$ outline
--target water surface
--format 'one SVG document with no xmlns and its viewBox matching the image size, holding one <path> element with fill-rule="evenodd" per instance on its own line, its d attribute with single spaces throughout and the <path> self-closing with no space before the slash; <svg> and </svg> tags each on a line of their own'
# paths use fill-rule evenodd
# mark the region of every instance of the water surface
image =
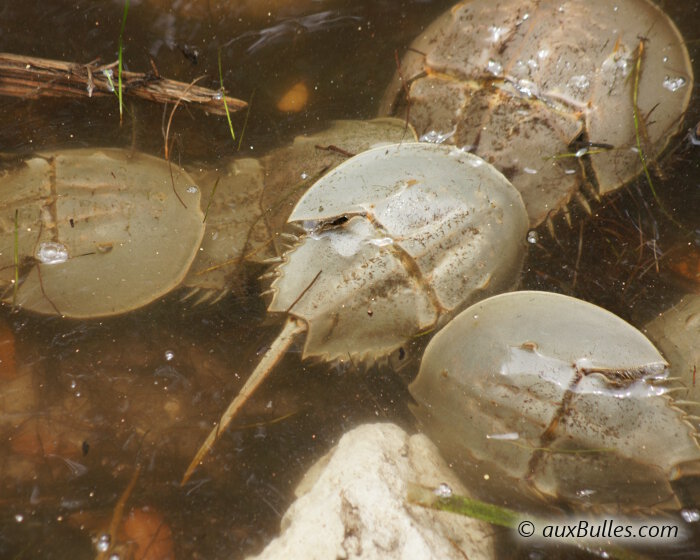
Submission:
<svg viewBox="0 0 700 560">
<path fill-rule="evenodd" d="M 144 510 L 169 529 L 178 558 L 241 558 L 259 551 L 275 534 L 301 474 L 349 429 L 367 421 L 391 421 L 412 430 L 406 383 L 415 371 L 416 359 L 396 376 L 387 365 L 315 364 L 299 361 L 299 346 L 292 349 L 188 485 L 180 489 L 179 480 L 202 439 L 282 326 L 282 318 L 268 317 L 254 277 L 214 306 L 192 308 L 175 293 L 127 316 L 95 321 L 74 321 L 0 309 L 6 340 L 14 340 L 16 373 L 0 401 L 0 558 L 89 558 L 95 556 L 94 536 L 105 533 L 121 496 L 134 480 L 125 511 Z M 161 75 L 187 82 L 204 75 L 199 84 L 218 89 L 217 53 L 220 47 L 225 86 L 234 97 L 255 98 L 240 152 L 256 157 L 304 132 L 316 131 L 333 118 L 370 118 L 395 68 L 394 50 L 402 53 L 416 33 L 452 2 L 448 0 L 382 0 L 303 2 L 298 12 L 227 12 L 220 9 L 173 12 L 154 2 L 132 0 L 126 26 L 124 60 L 129 70 L 148 71 L 152 60 Z M 669 251 L 681 245 L 700 246 L 700 148 L 680 136 L 662 163 L 663 175 L 654 186 L 678 225 L 664 217 L 643 179 L 596 205 L 593 217 L 577 209 L 571 230 L 562 220 L 556 223 L 557 239 L 539 230 L 523 275 L 522 287 L 564 292 L 602 305 L 638 325 L 676 301 L 690 285 L 671 270 Z M 1 98 L 0 103 L 0 150 L 4 153 L 23 153 L 59 147 L 122 146 L 163 155 L 163 107 L 128 98 L 125 123 L 120 127 L 116 98 L 70 100 Z M 0 51 L 80 62 L 116 60 L 123 4 L 116 1 L 51 1 L 4 2 L 0 8 Z M 180 110 L 173 121 L 174 157 L 191 165 L 215 168 L 237 153 L 225 119 L 193 109 Z M 663 5 L 680 28 L 695 59 L 700 49 L 698 5 L 667 1 Z M 284 92 L 302 80 L 311 92 L 307 107 L 299 113 L 281 114 L 275 105 Z M 696 85 L 684 129 L 700 122 Z M 235 130 L 241 131 L 244 115 L 234 115 Z M 420 343 L 409 343 L 409 356 L 420 352 Z"/>
</svg>

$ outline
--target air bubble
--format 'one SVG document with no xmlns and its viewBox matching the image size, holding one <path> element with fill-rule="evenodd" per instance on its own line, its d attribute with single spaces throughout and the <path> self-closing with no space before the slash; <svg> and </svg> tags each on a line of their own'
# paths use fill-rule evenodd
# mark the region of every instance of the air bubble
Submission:
<svg viewBox="0 0 700 560">
<path fill-rule="evenodd" d="M 503 36 L 507 33 L 508 29 L 503 27 L 495 26 L 490 26 L 489 31 L 491 32 L 492 42 L 497 43 L 500 41 Z"/>
<path fill-rule="evenodd" d="M 528 243 L 532 244 L 536 244 L 538 241 L 538 234 L 536 231 L 532 230 L 530 231 L 529 231 L 527 235 L 527 239 Z"/>
<path fill-rule="evenodd" d="M 192 186 L 187 187 L 186 192 L 192 194 L 194 194 L 198 192 L 198 187 L 194 185 L 190 185 Z"/>
<path fill-rule="evenodd" d="M 164 354 L 166 361 L 170 361 L 173 360 L 174 356 L 174 352 L 171 350 L 166 350 Z"/>
<path fill-rule="evenodd" d="M 302 172 L 300 177 L 301 177 L 302 180 L 306 180 L 308 178 L 308 174 L 306 172 Z"/>
<path fill-rule="evenodd" d="M 487 439 L 500 440 L 518 440 L 520 435 L 516 432 L 508 432 L 510 433 L 494 434 L 487 434 L 486 437 Z"/>
<path fill-rule="evenodd" d="M 453 493 L 452 489 L 447 483 L 442 483 L 434 490 L 434 494 L 440 498 L 448 498 L 452 497 Z"/>
<path fill-rule="evenodd" d="M 55 242 L 44 242 L 40 244 L 36 254 L 36 257 L 41 263 L 49 265 L 62 263 L 68 261 L 68 252 L 66 248 L 63 244 Z"/>
<path fill-rule="evenodd" d="M 700 521 L 700 512 L 696 509 L 682 509 L 680 513 L 682 518 L 688 523 L 695 523 Z"/>
<path fill-rule="evenodd" d="M 672 92 L 674 92 L 685 86 L 686 82 L 686 78 L 680 77 L 673 78 L 666 76 L 663 82 L 663 87 Z"/>
<path fill-rule="evenodd" d="M 23 522 L 24 518 L 25 517 L 21 514 L 15 514 L 14 518 L 17 523 L 19 523 Z"/>
<path fill-rule="evenodd" d="M 579 90 L 587 90 L 590 84 L 589 78 L 585 75 L 577 75 L 573 76 L 569 79 L 569 84 L 570 86 Z"/>
<path fill-rule="evenodd" d="M 108 82 L 108 86 L 107 87 L 110 92 L 114 92 L 113 81 L 112 82 L 113 74 L 113 70 L 111 69 L 104 69 L 102 72 Z"/>
<path fill-rule="evenodd" d="M 96 547 L 99 552 L 105 552 L 109 550 L 111 542 L 110 534 L 101 534 L 97 540 Z"/>
<path fill-rule="evenodd" d="M 380 247 L 388 246 L 392 245 L 394 241 L 391 237 L 385 237 L 381 238 L 377 238 L 369 239 L 367 243 Z"/>
<path fill-rule="evenodd" d="M 539 89 L 537 85 L 533 82 L 529 80 L 525 79 L 519 79 L 517 84 L 513 84 L 516 90 L 524 96 L 529 97 L 537 97 L 539 94 Z"/>
<path fill-rule="evenodd" d="M 423 134 L 419 139 L 420 142 L 424 142 L 436 144 L 441 144 L 453 136 L 456 130 L 456 126 L 452 131 L 446 132 L 440 132 L 435 130 L 431 130 Z"/>
<path fill-rule="evenodd" d="M 496 76 L 500 76 L 503 72 L 503 68 L 501 64 L 493 60 L 489 60 L 487 64 L 487 70 L 492 74 Z"/>
<path fill-rule="evenodd" d="M 696 146 L 700 146 L 700 127 L 697 127 L 697 128 L 690 130 L 689 137 L 689 139 L 692 145 Z"/>
</svg>

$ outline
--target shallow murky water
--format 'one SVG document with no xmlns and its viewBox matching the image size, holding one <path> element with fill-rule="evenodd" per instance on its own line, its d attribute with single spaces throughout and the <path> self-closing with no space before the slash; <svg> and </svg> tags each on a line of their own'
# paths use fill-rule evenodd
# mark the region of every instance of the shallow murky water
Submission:
<svg viewBox="0 0 700 560">
<path fill-rule="evenodd" d="M 177 293 L 129 315 L 106 320 L 80 322 L 0 309 L 0 384 L 0 558 L 91 558 L 96 552 L 95 535 L 106 534 L 121 498 L 125 501 L 124 516 L 142 515 L 162 531 L 164 547 L 173 546 L 178 558 L 240 558 L 259 551 L 276 532 L 300 475 L 350 428 L 367 421 L 390 420 L 412 430 L 406 383 L 416 371 L 417 359 L 397 375 L 387 367 L 301 363 L 298 347 L 288 354 L 188 485 L 181 489 L 178 482 L 197 447 L 281 327 L 282 319 L 268 316 L 253 277 L 212 308 L 182 304 Z M 241 151 L 255 157 L 335 118 L 370 118 L 395 68 L 394 49 L 401 53 L 425 24 L 451 4 L 451 0 L 390 0 L 299 2 L 299 9 L 227 12 L 216 2 L 200 2 L 212 8 L 173 14 L 159 0 L 132 0 L 125 31 L 125 62 L 130 70 L 149 71 L 152 59 L 161 75 L 187 82 L 203 75 L 200 85 L 218 88 L 217 50 L 221 45 L 225 85 L 233 96 L 254 100 Z M 700 148 L 681 136 L 662 163 L 663 176 L 654 183 L 661 200 L 678 224 L 664 217 L 643 179 L 603 201 L 592 217 L 578 210 L 571 229 L 558 220 L 556 241 L 543 229 L 533 235 L 522 287 L 562 292 L 599 304 L 639 326 L 698 285 L 681 274 L 683 259 L 700 248 Z M 152 103 L 128 99 L 126 121 L 120 128 L 116 99 L 26 100 L 0 97 L 0 152 L 15 153 L 57 147 L 121 146 L 163 155 L 163 108 Z M 116 1 L 24 1 L 0 5 L 0 51 L 79 62 L 116 60 L 123 3 Z M 180 109 L 173 120 L 174 157 L 193 166 L 216 167 L 236 152 L 224 117 L 208 116 L 196 109 Z M 664 2 L 664 7 L 685 36 L 698 75 L 700 8 L 692 3 Z M 298 113 L 279 113 L 275 104 L 297 82 L 304 82 L 311 92 L 306 108 Z M 684 129 L 700 123 L 700 89 L 696 84 Z M 690 492 L 690 507 L 700 507 L 700 492 Z M 242 128 L 244 115 L 234 115 L 236 131 Z M 419 355 L 420 348 L 408 348 L 410 355 Z"/>
</svg>

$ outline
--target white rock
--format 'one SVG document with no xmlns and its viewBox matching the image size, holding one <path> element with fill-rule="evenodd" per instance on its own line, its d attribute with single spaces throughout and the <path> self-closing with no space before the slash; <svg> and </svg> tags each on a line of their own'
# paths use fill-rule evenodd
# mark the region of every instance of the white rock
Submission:
<svg viewBox="0 0 700 560">
<path fill-rule="evenodd" d="M 467 495 L 466 491 L 447 467 L 432 443 L 423 435 L 409 436 L 395 425 L 387 424 L 363 425 L 343 436 L 337 446 L 311 468 L 297 489 L 297 499 L 282 518 L 280 536 L 270 543 L 256 559 L 260 560 L 283 559 L 371 559 L 386 560 L 469 559 L 473 560 L 493 557 L 492 527 L 479 521 L 445 512 L 439 512 L 406 503 L 407 482 L 433 487 L 446 482 L 456 494 Z"/>
</svg>

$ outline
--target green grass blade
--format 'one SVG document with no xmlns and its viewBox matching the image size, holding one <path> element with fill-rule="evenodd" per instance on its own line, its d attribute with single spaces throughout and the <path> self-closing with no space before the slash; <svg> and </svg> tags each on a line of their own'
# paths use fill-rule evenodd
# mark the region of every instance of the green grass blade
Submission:
<svg viewBox="0 0 700 560">
<path fill-rule="evenodd" d="M 125 0 L 121 27 L 119 36 L 118 53 L 118 95 L 120 119 L 120 124 L 122 123 L 123 117 L 122 79 L 123 53 L 123 38 L 126 22 L 130 0 Z"/>
<path fill-rule="evenodd" d="M 227 104 L 224 86 L 223 81 L 223 76 L 221 56 L 221 47 L 218 50 L 218 64 L 219 78 L 223 102 L 226 115 L 230 132 L 234 143 L 236 139 L 229 110 Z"/>
<path fill-rule="evenodd" d="M 447 497 L 441 497 L 435 494 L 431 489 L 414 484 L 408 484 L 408 501 L 422 506 L 441 511 L 447 511 L 483 521 L 499 526 L 510 528 L 516 528 L 518 523 L 523 517 L 521 513 L 464 496 L 454 495 Z"/>
<path fill-rule="evenodd" d="M 440 511 L 446 511 L 506 528 L 517 529 L 521 521 L 529 521 L 536 527 L 541 527 L 556 522 L 556 520 L 547 520 L 531 514 L 518 512 L 507 508 L 498 506 L 472 498 L 455 494 L 447 496 L 438 496 L 433 489 L 413 483 L 407 483 L 407 501 L 420 506 Z M 601 549 L 611 560 L 651 560 L 648 556 L 636 552 L 616 545 L 607 543 L 602 545 Z M 578 548 L 586 550 L 586 542 L 572 544 Z M 571 541 L 563 544 L 572 545 Z"/>
</svg>

